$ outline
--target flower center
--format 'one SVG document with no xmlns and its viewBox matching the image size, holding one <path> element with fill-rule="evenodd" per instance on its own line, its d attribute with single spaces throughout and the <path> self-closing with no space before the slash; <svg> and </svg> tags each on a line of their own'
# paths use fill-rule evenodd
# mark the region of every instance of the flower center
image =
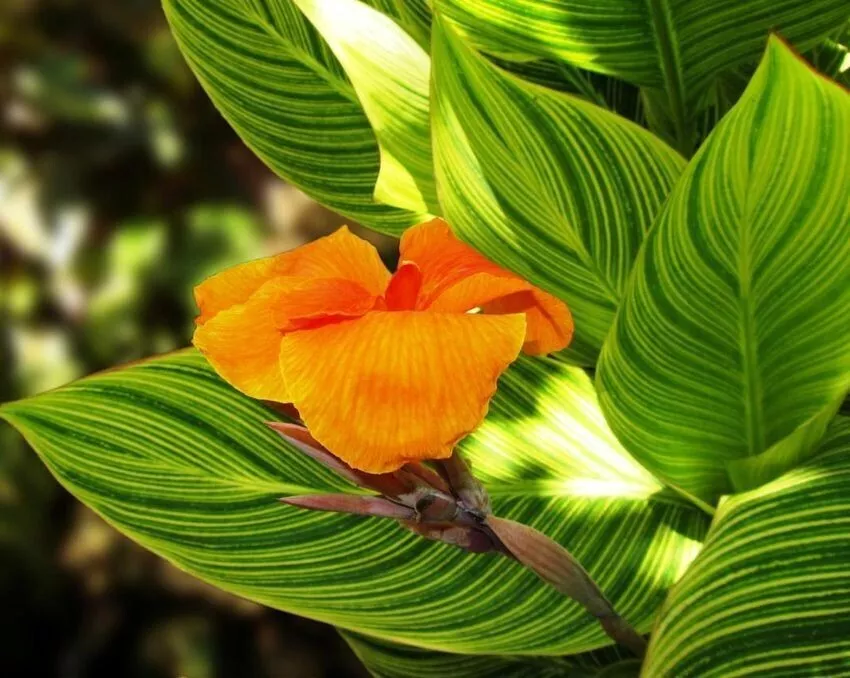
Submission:
<svg viewBox="0 0 850 678">
<path fill-rule="evenodd" d="M 392 311 L 415 310 L 422 283 L 422 273 L 418 266 L 412 261 L 403 261 L 399 266 L 389 282 L 384 296 L 388 310 Z"/>
</svg>

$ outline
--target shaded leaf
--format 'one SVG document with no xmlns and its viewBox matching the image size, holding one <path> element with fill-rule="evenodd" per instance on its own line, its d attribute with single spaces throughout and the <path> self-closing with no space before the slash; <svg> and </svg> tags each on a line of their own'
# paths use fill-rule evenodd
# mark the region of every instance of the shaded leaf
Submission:
<svg viewBox="0 0 850 678">
<path fill-rule="evenodd" d="M 535 84 L 551 89 L 577 95 L 593 103 L 610 109 L 628 119 L 641 124 L 645 122 L 640 89 L 624 81 L 585 70 L 560 61 L 548 59 L 538 59 L 516 62 L 496 57 L 490 57 L 491 61 L 501 69 Z"/>
<path fill-rule="evenodd" d="M 342 632 L 342 636 L 370 672 L 377 678 L 529 678 L 591 678 L 602 675 L 602 671 L 609 667 L 612 671 L 622 661 L 623 651 L 615 647 L 568 657 L 537 657 L 531 656 L 517 657 L 503 656 L 450 654 L 392 643 L 349 632 Z"/>
<path fill-rule="evenodd" d="M 840 28 L 835 31 L 819 43 L 811 50 L 804 55 L 816 69 L 845 87 L 850 87 L 850 20 Z"/>
</svg>

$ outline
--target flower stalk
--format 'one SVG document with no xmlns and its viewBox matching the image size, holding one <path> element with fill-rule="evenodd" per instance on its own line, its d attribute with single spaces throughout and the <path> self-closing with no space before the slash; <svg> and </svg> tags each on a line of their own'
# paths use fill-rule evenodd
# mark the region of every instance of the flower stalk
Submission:
<svg viewBox="0 0 850 678">
<path fill-rule="evenodd" d="M 407 529 L 425 538 L 450 544 L 474 553 L 496 552 L 516 560 L 554 588 L 578 603 L 597 619 L 608 636 L 640 657 L 645 653 L 645 640 L 616 610 L 580 563 L 562 546 L 534 528 L 493 515 L 488 494 L 456 450 L 449 459 L 435 462 L 435 469 L 418 462 L 407 464 L 393 473 L 369 474 L 352 468 L 336 457 L 315 440 L 306 428 L 295 424 L 270 421 L 269 426 L 286 440 L 342 477 L 363 489 L 375 492 L 380 496 L 343 494 L 307 495 L 281 498 L 280 502 L 307 509 L 347 513 L 393 519 Z"/>
</svg>

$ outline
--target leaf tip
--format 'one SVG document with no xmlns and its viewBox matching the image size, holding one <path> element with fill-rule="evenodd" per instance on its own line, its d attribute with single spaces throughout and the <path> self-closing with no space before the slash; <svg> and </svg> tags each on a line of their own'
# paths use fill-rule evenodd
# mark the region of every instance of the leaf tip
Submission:
<svg viewBox="0 0 850 678">
<path fill-rule="evenodd" d="M 799 52 L 794 45 L 777 32 L 773 31 L 769 34 L 767 43 L 760 67 L 774 68 L 781 65 L 787 65 L 793 68 L 803 69 L 812 75 L 843 88 L 843 86 L 822 73 Z"/>
</svg>

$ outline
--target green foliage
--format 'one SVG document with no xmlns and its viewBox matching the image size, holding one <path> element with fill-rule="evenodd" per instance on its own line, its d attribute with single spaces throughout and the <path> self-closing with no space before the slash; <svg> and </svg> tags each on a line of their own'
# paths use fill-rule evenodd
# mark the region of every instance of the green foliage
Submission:
<svg viewBox="0 0 850 678">
<path fill-rule="evenodd" d="M 330 208 L 363 223 L 394 234 L 421 219 L 419 214 L 377 203 L 373 194 L 380 169 L 378 140 L 358 95 L 368 94 L 374 120 L 388 119 L 380 116 L 383 96 L 405 92 L 401 84 L 386 92 L 391 69 L 380 69 L 374 91 L 369 81 L 358 88 L 347 74 L 331 46 L 323 40 L 301 10 L 291 0 L 265 0 L 255 3 L 233 1 L 166 0 L 163 5 L 176 37 L 197 76 L 221 112 L 253 150 L 279 174 Z M 387 29 L 376 13 L 368 14 L 348 27 L 362 32 L 358 35 L 336 33 L 335 44 L 350 64 L 356 64 L 359 72 L 368 70 L 369 59 L 359 59 L 345 46 L 347 41 L 361 40 L 377 26 Z M 389 156 L 395 160 L 391 174 L 401 174 L 398 134 L 403 134 L 404 116 L 395 116 L 402 128 L 394 127 L 387 133 Z M 410 169 L 409 175 L 385 180 L 386 190 L 396 189 L 408 198 L 415 171 Z M 406 49 L 422 51 L 414 41 L 396 36 Z M 352 0 L 345 4 L 366 12 L 359 2 Z M 410 71 L 420 62 L 413 53 Z M 326 28 L 338 25 L 331 20 L 322 23 Z"/>
<path fill-rule="evenodd" d="M 262 603 L 377 636 L 454 652 L 566 654 L 580 652 L 605 644 L 605 637 L 593 617 L 506 558 L 476 556 L 445 545 L 425 541 L 388 521 L 304 511 L 277 503 L 282 495 L 346 491 L 353 489 L 276 436 L 263 425 L 274 414 L 225 385 L 196 352 L 177 353 L 85 379 L 61 389 L 2 407 L 1 414 L 18 428 L 61 482 L 116 527 L 181 567 L 225 589 Z M 698 551 L 708 520 L 699 509 L 677 500 L 623 451 L 604 424 L 590 380 L 582 370 L 553 362 L 523 360 L 506 375 L 487 422 L 464 444 L 477 475 L 487 486 L 500 515 L 531 524 L 568 547 L 603 587 L 622 615 L 642 630 L 648 631 L 667 588 L 675 582 Z"/>
<path fill-rule="evenodd" d="M 850 226 L 846 188 L 850 180 L 848 154 L 823 152 L 850 146 L 850 97 L 837 86 L 816 75 L 774 38 L 760 67 L 742 98 L 693 158 L 644 244 L 614 328 L 608 337 L 598 371 L 601 400 L 614 431 L 639 460 L 677 486 L 708 501 L 735 490 L 748 489 L 769 480 L 808 456 L 850 387 L 850 321 L 845 310 L 850 306 Z"/>
<path fill-rule="evenodd" d="M 645 675 L 724 677 L 761 675 L 780 676 L 823 675 L 834 676 L 846 674 L 850 649 L 850 550 L 848 504 L 850 497 L 850 418 L 838 417 L 829 430 L 815 458 L 758 489 L 726 499 L 719 509 L 704 549 L 680 583 L 671 592 L 658 621 L 646 661 Z"/>
<path fill-rule="evenodd" d="M 421 678 L 442 678 L 446 676 L 463 676 L 467 678 L 604 678 L 628 678 L 637 676 L 636 660 L 625 658 L 625 652 L 616 647 L 610 647 L 592 652 L 566 657 L 519 657 L 451 654 L 388 642 L 349 632 L 342 632 L 343 637 L 358 657 L 376 678 L 407 678 L 412 675 Z"/>
<path fill-rule="evenodd" d="M 424 219 L 429 210 L 439 211 L 431 157 L 428 104 L 429 58 L 420 45 L 387 16 L 355 0 L 294 0 L 297 5 L 325 39 L 348 76 L 378 141 L 380 149 L 380 168 L 374 191 L 376 200 L 409 209 Z"/>
<path fill-rule="evenodd" d="M 65 486 L 129 536 L 206 581 L 257 601 L 338 625 L 355 652 L 376 676 L 540 676 L 831 675 L 846 669 L 848 532 L 845 525 L 850 428 L 838 412 L 850 387 L 850 203 L 850 101 L 846 92 L 848 4 L 840 0 L 588 2 L 543 0 L 164 0 L 166 14 L 188 63 L 226 119 L 270 168 L 324 204 L 374 229 L 394 234 L 430 215 L 442 215 L 466 242 L 569 303 L 576 322 L 575 342 L 557 359 L 521 360 L 504 377 L 486 422 L 462 444 L 502 516 L 533 525 L 571 550 L 623 617 L 653 638 L 644 664 L 610 649 L 587 655 L 608 642 L 593 619 L 507 558 L 471 555 L 409 534 L 387 521 L 301 511 L 274 501 L 281 494 L 355 490 L 292 449 L 262 425 L 273 413 L 223 384 L 195 352 L 176 353 L 102 374 L 1 409 Z M 148 255 L 128 264 L 144 281 L 160 249 L 155 231 L 142 230 Z"/>
<path fill-rule="evenodd" d="M 612 319 L 639 245 L 684 165 L 683 159 L 657 138 L 629 121 L 584 100 L 516 80 L 488 63 L 460 40 L 450 26 L 440 20 L 433 30 L 434 92 L 432 120 L 437 178 L 443 212 L 458 234 L 492 258 L 568 301 L 576 323 L 576 335 L 568 354 L 576 363 L 592 365 Z"/>
<path fill-rule="evenodd" d="M 740 64 L 757 59 L 763 49 L 767 31 L 777 31 L 802 48 L 814 45 L 826 34 L 848 18 L 847 4 L 841 0 L 814 0 L 803 3 L 793 0 L 725 0 L 713 2 L 707 8 L 704 0 L 687 0 L 678 3 L 656 0 L 638 4 L 629 0 L 613 0 L 597 5 L 571 0 L 434 0 L 438 10 L 459 23 L 471 40 L 486 51 L 556 58 L 590 70 L 611 75 L 643 87 L 655 106 L 655 130 L 672 138 L 679 149 L 689 153 L 696 140 L 695 118 L 701 97 L 719 75 Z"/>
</svg>

